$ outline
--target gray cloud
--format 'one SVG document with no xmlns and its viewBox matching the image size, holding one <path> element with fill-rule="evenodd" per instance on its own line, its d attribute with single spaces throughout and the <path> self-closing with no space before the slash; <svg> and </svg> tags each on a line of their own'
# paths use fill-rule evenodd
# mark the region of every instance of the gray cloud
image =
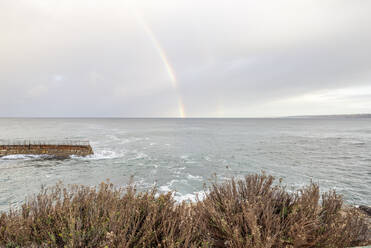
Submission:
<svg viewBox="0 0 371 248">
<path fill-rule="evenodd" d="M 4 0 L 0 2 L 0 28 L 2 35 L 0 42 L 0 116 L 151 116 L 170 117 L 179 115 L 179 96 L 183 101 L 187 116 L 259 116 L 371 112 L 371 106 L 366 96 L 371 94 L 371 64 L 371 31 L 369 25 L 371 18 L 368 12 L 371 6 L 368 1 L 325 0 L 321 1 L 304 0 L 256 1 L 184 1 L 180 0 L 138 1 L 43 1 Z M 160 55 L 153 42 L 138 19 L 138 12 L 152 30 L 175 72 L 178 88 L 174 88 Z M 345 88 L 351 91 L 364 91 L 349 96 L 336 93 Z M 332 94 L 332 98 L 306 97 L 318 94 Z"/>
</svg>

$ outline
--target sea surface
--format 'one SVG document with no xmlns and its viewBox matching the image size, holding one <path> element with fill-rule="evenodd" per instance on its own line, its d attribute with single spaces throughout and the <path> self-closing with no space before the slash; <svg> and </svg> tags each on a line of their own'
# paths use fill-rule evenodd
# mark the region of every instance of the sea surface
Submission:
<svg viewBox="0 0 371 248">
<path fill-rule="evenodd" d="M 140 190 L 151 189 L 155 184 L 161 192 L 174 191 L 176 200 L 194 200 L 197 194 L 202 197 L 204 184 L 216 179 L 220 182 L 232 177 L 242 177 L 250 173 L 258 173 L 262 171 L 282 179 L 289 189 L 293 190 L 308 184 L 312 181 L 318 183 L 323 191 L 334 189 L 344 196 L 346 203 L 357 205 L 371 205 L 371 118 L 293 118 L 271 119 L 0 119 L 0 139 L 6 140 L 11 139 L 76 139 L 89 140 L 96 154 L 88 157 L 73 157 L 62 160 L 39 156 L 19 155 L 0 158 L 0 212 L 19 205 L 29 196 L 38 193 L 42 185 L 51 186 L 60 181 L 66 184 L 96 185 L 107 180 L 119 186 L 127 186 L 132 176 L 136 187 Z"/>
</svg>

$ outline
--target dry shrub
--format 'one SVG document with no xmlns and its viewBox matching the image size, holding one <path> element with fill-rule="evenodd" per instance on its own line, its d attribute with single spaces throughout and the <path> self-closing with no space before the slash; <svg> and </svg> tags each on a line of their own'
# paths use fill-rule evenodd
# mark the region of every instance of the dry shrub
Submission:
<svg viewBox="0 0 371 248">
<path fill-rule="evenodd" d="M 231 180 L 221 184 L 213 184 L 209 193 L 203 200 L 198 202 L 196 210 L 202 219 L 201 226 L 204 234 L 203 238 L 207 240 L 216 247 L 345 247 L 363 243 L 367 228 L 363 219 L 356 215 L 349 209 L 345 212 L 342 208 L 342 198 L 334 192 L 329 192 L 322 195 L 322 201 L 320 201 L 320 194 L 318 185 L 312 183 L 308 186 L 294 193 L 288 193 L 282 185 L 273 186 L 274 177 L 263 175 L 247 175 L 244 180 Z"/>
<path fill-rule="evenodd" d="M 192 225 L 192 217 L 189 213 L 190 206 L 185 204 L 176 205 L 171 194 L 162 194 L 156 197 L 156 190 L 137 194 L 133 187 L 129 187 L 124 193 L 122 189 L 115 189 L 112 184 L 102 183 L 98 189 L 84 186 L 72 186 L 67 188 L 59 184 L 50 189 L 45 189 L 33 199 L 25 203 L 20 211 L 12 211 L 7 214 L 3 213 L 0 218 L 0 245 L 11 247 L 21 246 L 54 247 L 190 247 L 199 246 L 199 241 L 194 239 L 197 231 L 196 226 Z"/>
<path fill-rule="evenodd" d="M 156 190 L 139 193 L 133 187 L 115 189 L 112 184 L 103 183 L 97 188 L 75 185 L 68 187 L 58 184 L 51 188 L 45 188 L 34 198 L 29 200 L 18 210 L 0 214 L 0 247 L 176 247 L 345 247 L 365 243 L 367 229 L 362 218 L 351 209 L 343 210 L 341 197 L 334 192 L 323 193 L 321 201 L 318 185 L 312 184 L 294 193 L 287 192 L 283 186 L 273 184 L 274 177 L 263 175 L 247 175 L 244 180 L 231 180 L 221 184 L 213 184 L 204 199 L 192 204 L 183 203 L 176 204 L 171 194 L 157 194 Z"/>
</svg>

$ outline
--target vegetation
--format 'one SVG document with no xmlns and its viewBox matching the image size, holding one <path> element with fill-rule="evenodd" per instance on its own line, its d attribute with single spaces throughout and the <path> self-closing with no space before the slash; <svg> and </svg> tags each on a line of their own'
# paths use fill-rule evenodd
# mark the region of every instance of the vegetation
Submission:
<svg viewBox="0 0 371 248">
<path fill-rule="evenodd" d="M 318 184 L 312 184 L 294 193 L 289 193 L 282 185 L 273 185 L 274 177 L 264 175 L 250 175 L 241 180 L 231 180 L 221 184 L 213 183 L 204 199 L 192 204 L 175 202 L 171 193 L 159 195 L 155 188 L 149 192 L 139 193 L 131 186 L 125 189 L 117 188 L 108 183 L 103 183 L 97 188 L 73 185 L 68 187 L 58 184 L 51 188 L 43 188 L 39 194 L 22 205 L 21 209 L 0 214 L 0 247 L 346 247 L 367 243 L 366 236 L 367 227 L 362 218 L 352 209 L 343 210 L 341 197 L 334 192 L 323 193 L 321 200 Z"/>
</svg>

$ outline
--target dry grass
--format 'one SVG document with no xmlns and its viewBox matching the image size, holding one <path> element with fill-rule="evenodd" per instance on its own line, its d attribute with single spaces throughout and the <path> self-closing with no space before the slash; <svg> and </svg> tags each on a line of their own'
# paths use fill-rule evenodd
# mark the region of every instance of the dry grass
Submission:
<svg viewBox="0 0 371 248">
<path fill-rule="evenodd" d="M 294 193 L 288 193 L 283 186 L 273 186 L 273 177 L 264 175 L 249 175 L 243 180 L 231 180 L 222 184 L 213 184 L 204 199 L 194 204 L 176 204 L 171 194 L 159 194 L 154 190 L 138 194 L 133 187 L 116 189 L 112 184 L 103 183 L 97 188 L 78 186 L 65 187 L 60 184 L 48 189 L 44 189 L 34 198 L 27 201 L 19 210 L 2 213 L 0 217 L 0 247 L 346 247 L 367 243 L 365 234 L 367 229 L 363 219 L 351 209 L 343 210 L 341 197 L 334 192 L 329 192 L 322 195 L 322 202 L 317 184 L 312 184 Z"/>
</svg>

